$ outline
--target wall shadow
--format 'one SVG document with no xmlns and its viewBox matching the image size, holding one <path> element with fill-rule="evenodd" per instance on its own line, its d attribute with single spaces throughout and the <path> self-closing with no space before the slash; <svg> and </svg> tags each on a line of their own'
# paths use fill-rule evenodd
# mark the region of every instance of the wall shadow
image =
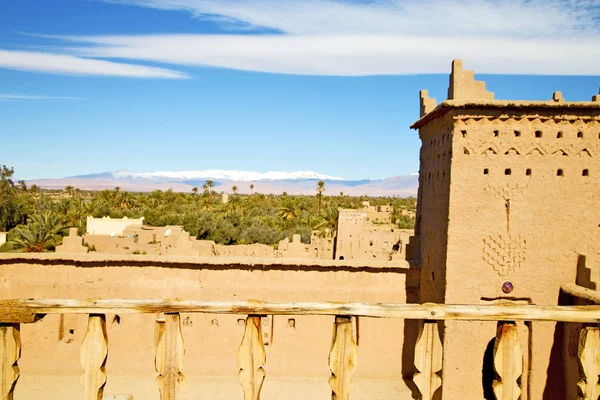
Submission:
<svg viewBox="0 0 600 400">
<path fill-rule="evenodd" d="M 421 399 L 420 393 L 412 378 L 417 370 L 414 363 L 415 348 L 423 322 L 419 320 L 404 319 L 404 339 L 402 351 L 402 376 L 406 384 L 411 391 L 413 399 Z M 407 274 L 405 282 L 406 303 L 419 303 L 419 289 L 420 269 L 416 268 L 411 268 Z"/>
</svg>

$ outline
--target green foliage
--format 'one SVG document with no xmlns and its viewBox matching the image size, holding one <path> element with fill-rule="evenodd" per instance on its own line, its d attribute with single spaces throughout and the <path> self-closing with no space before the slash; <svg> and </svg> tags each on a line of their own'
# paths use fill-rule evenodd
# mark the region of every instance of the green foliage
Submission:
<svg viewBox="0 0 600 400">
<path fill-rule="evenodd" d="M 93 192 L 67 187 L 63 190 L 42 190 L 33 184 L 30 189 L 23 183 L 13 183 L 13 169 L 3 166 L 0 170 L 0 231 L 9 231 L 10 243 L 2 247 L 0 251 L 10 251 L 12 246 L 19 251 L 48 251 L 58 244 L 67 227 L 77 227 L 80 234 L 86 231 L 86 217 L 141 218 L 145 217 L 145 223 L 152 226 L 181 225 L 190 235 L 199 239 L 212 240 L 220 244 L 244 244 L 259 243 L 275 245 L 282 239 L 300 233 L 303 242 L 308 243 L 314 228 L 324 234 L 337 231 L 337 208 L 360 208 L 363 201 L 368 201 L 373 205 L 393 204 L 392 222 L 401 228 L 414 228 L 416 198 L 368 197 L 352 197 L 341 193 L 337 196 L 325 196 L 325 182 L 321 181 L 316 184 L 316 196 L 268 195 L 257 193 L 246 195 L 234 193 L 226 204 L 221 204 L 221 197 L 215 192 L 215 182 L 207 181 L 200 190 L 183 193 L 156 190 L 149 193 L 133 193 L 118 188 Z M 251 192 L 255 192 L 254 186 L 250 185 Z"/>
<path fill-rule="evenodd" d="M 11 233 L 10 243 L 13 250 L 21 250 L 25 252 L 41 252 L 51 250 L 60 243 L 63 232 L 67 226 L 62 218 L 55 213 L 46 211 L 31 218 L 26 225 L 21 225 L 15 228 Z"/>
</svg>

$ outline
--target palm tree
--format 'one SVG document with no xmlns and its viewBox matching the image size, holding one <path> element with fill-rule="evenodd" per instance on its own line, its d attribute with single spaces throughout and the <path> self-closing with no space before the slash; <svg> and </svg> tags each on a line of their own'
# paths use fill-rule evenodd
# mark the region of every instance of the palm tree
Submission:
<svg viewBox="0 0 600 400">
<path fill-rule="evenodd" d="M 199 189 L 197 188 L 199 187 L 194 187 L 192 188 L 192 192 L 195 196 L 197 194 Z"/>
<path fill-rule="evenodd" d="M 237 193 L 238 189 L 239 188 L 235 185 L 233 186 L 232 187 L 232 191 L 234 195 Z"/>
<path fill-rule="evenodd" d="M 207 179 L 206 184 L 208 190 L 212 190 L 215 186 L 214 181 L 210 180 L 208 180 Z"/>
<path fill-rule="evenodd" d="M 224 209 L 225 207 L 225 212 L 227 215 L 231 215 L 233 213 L 237 211 L 243 211 L 243 197 L 237 196 L 232 196 L 232 198 L 225 204 Z"/>
<path fill-rule="evenodd" d="M 252 194 L 254 194 L 254 188 L 255 188 L 254 184 L 250 184 L 251 195 Z"/>
<path fill-rule="evenodd" d="M 47 211 L 29 219 L 27 225 L 15 228 L 14 236 L 11 240 L 12 247 L 15 249 L 21 249 L 27 252 L 42 252 L 50 249 L 56 245 L 59 241 L 61 236 L 61 232 L 66 228 L 66 225 L 61 217 L 54 213 Z"/>
<path fill-rule="evenodd" d="M 288 198 L 279 209 L 279 216 L 286 222 L 291 224 L 294 220 L 298 219 L 300 215 L 300 211 L 297 202 L 292 198 Z"/>
<path fill-rule="evenodd" d="M 325 182 L 321 180 L 317 182 L 317 189 L 318 209 L 319 214 L 321 210 L 322 192 L 325 191 Z"/>
<path fill-rule="evenodd" d="M 74 192 L 74 187 L 70 185 L 69 185 L 65 187 L 64 190 L 67 194 L 72 197 Z"/>
<path fill-rule="evenodd" d="M 321 217 L 321 221 L 313 227 L 320 232 L 320 236 L 335 236 L 337 232 L 338 220 L 338 210 L 333 207 L 328 207 L 324 213 Z"/>
</svg>

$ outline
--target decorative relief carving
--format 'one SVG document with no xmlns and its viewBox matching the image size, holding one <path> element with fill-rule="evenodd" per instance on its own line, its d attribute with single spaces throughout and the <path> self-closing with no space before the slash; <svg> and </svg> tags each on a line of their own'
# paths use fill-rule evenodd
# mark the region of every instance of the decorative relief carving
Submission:
<svg viewBox="0 0 600 400">
<path fill-rule="evenodd" d="M 484 189 L 486 193 L 490 193 L 498 196 L 505 200 L 514 199 L 518 198 L 522 196 L 526 190 L 528 186 L 526 183 L 513 182 L 509 182 L 501 186 L 497 185 L 490 185 L 485 188 Z"/>
<path fill-rule="evenodd" d="M 540 147 L 535 147 L 526 154 L 529 156 L 535 156 L 544 155 L 545 153 L 545 151 Z"/>
<path fill-rule="evenodd" d="M 521 267 L 525 263 L 526 249 L 526 241 L 519 236 L 505 235 L 491 235 L 483 240 L 483 260 L 489 264 L 501 277 L 507 276 Z"/>
<path fill-rule="evenodd" d="M 585 148 L 579 152 L 578 155 L 578 156 L 585 157 L 593 157 L 587 148 Z"/>
</svg>

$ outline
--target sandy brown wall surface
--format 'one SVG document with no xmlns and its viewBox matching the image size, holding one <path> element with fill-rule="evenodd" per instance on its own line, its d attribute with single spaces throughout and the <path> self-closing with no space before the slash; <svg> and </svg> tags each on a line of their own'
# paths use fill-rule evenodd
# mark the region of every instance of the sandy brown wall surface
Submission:
<svg viewBox="0 0 600 400">
<path fill-rule="evenodd" d="M 43 256 L 0 255 L 0 297 L 4 299 L 25 298 L 175 298 L 185 300 L 258 300 L 274 302 L 307 301 L 375 302 L 405 303 L 407 299 L 407 281 L 415 281 L 405 262 L 344 262 L 318 260 L 217 258 L 140 256 L 51 254 Z M 305 381 L 302 387 L 306 394 L 328 393 L 328 356 L 332 333 L 333 317 L 313 316 L 274 316 L 271 341 L 267 347 L 267 370 L 266 398 L 282 398 L 281 394 Z M 79 359 L 79 350 L 87 323 L 86 315 L 50 315 L 36 323 L 22 326 L 23 355 L 20 361 L 22 377 L 18 387 L 22 398 L 36 398 L 42 393 L 49 398 L 71 398 L 69 393 L 52 384 L 55 378 L 73 392 L 79 390 L 78 378 L 82 371 Z M 222 393 L 197 397 L 190 392 L 182 398 L 238 398 L 236 354 L 243 334 L 243 316 L 228 315 L 182 314 L 181 319 L 186 352 L 183 372 L 189 384 L 186 388 L 204 387 L 207 393 Z M 136 398 L 153 398 L 158 396 L 154 386 L 155 322 L 158 315 L 107 315 L 109 345 L 107 394 L 132 394 Z M 358 327 L 359 359 L 356 379 L 362 382 L 357 398 L 372 398 L 372 393 L 408 390 L 402 381 L 402 374 L 412 372 L 412 352 L 403 351 L 405 330 L 404 321 L 359 318 Z M 49 386 L 58 391 L 51 396 Z M 413 332 L 408 339 L 415 341 Z M 223 383 L 220 390 L 215 382 Z"/>
</svg>

